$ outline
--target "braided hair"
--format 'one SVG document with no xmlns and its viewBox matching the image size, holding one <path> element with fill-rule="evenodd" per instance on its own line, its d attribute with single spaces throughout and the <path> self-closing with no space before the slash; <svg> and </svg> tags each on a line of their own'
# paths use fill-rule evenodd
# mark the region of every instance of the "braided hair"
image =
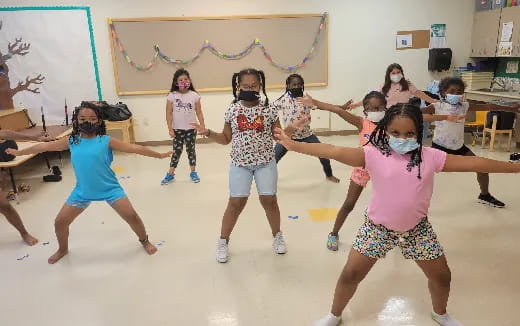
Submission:
<svg viewBox="0 0 520 326">
<path fill-rule="evenodd" d="M 405 117 L 411 119 L 414 123 L 416 130 L 417 141 L 419 145 L 417 149 L 411 152 L 411 158 L 407 165 L 407 171 L 411 172 L 414 167 L 418 166 L 418 173 L 417 177 L 421 180 L 421 175 L 422 149 L 423 121 L 422 112 L 416 106 L 408 104 L 397 104 L 387 110 L 383 119 L 378 124 L 376 128 L 370 136 L 368 143 L 372 144 L 382 153 L 386 156 L 391 156 L 391 149 L 388 140 L 388 135 L 386 134 L 388 125 L 397 117 Z"/>
<path fill-rule="evenodd" d="M 370 101 L 371 100 L 375 98 L 376 99 L 378 99 L 386 108 L 387 102 L 386 98 L 381 92 L 375 91 L 371 91 L 364 97 L 362 102 L 363 104 L 363 108 L 364 108 L 363 112 L 366 113 L 366 109 Z"/>
<path fill-rule="evenodd" d="M 185 76 L 190 80 L 190 85 L 189 90 L 196 92 L 195 87 L 194 89 L 193 83 L 191 79 L 190 75 L 188 71 L 182 68 L 177 70 L 176 70 L 173 77 L 172 84 L 170 90 L 170 92 L 179 91 L 179 88 L 177 84 L 178 80 L 178 78 L 184 75 Z"/>
<path fill-rule="evenodd" d="M 238 102 L 238 86 L 239 86 L 243 76 L 248 75 L 252 75 L 256 76 L 258 80 L 261 85 L 263 93 L 265 97 L 264 105 L 267 106 L 269 102 L 266 92 L 266 80 L 265 75 L 263 71 L 252 68 L 247 68 L 249 69 L 244 69 L 237 73 L 234 73 L 232 79 L 232 89 L 234 98 L 233 103 Z"/>
<path fill-rule="evenodd" d="M 80 135 L 78 116 L 81 110 L 85 109 L 89 109 L 95 112 L 97 118 L 100 122 L 100 126 L 96 135 L 97 136 L 102 135 L 106 135 L 106 126 L 98 106 L 94 103 L 86 101 L 82 101 L 80 106 L 75 108 L 72 117 L 72 123 L 73 129 L 71 134 L 69 138 L 69 144 L 78 144 L 80 141 L 79 135 Z"/>
</svg>

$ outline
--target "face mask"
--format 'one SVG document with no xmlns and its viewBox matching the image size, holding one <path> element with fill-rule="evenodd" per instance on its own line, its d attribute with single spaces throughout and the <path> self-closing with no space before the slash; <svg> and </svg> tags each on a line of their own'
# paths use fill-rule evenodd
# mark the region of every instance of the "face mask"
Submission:
<svg viewBox="0 0 520 326">
<path fill-rule="evenodd" d="M 394 152 L 395 152 L 402 155 L 417 149 L 419 145 L 416 138 L 399 138 L 392 136 L 390 136 L 388 141 L 390 146 Z"/>
<path fill-rule="evenodd" d="M 460 103 L 462 99 L 462 95 L 446 94 L 446 101 L 451 104 L 454 105 L 458 104 Z"/>
<path fill-rule="evenodd" d="M 92 123 L 88 121 L 81 123 L 78 126 L 80 131 L 87 134 L 95 134 L 98 132 L 99 128 L 100 127 L 98 123 Z"/>
<path fill-rule="evenodd" d="M 189 88 L 191 85 L 192 84 L 188 81 L 184 82 L 177 83 L 177 87 L 178 86 L 180 90 L 184 90 L 189 89 Z"/>
<path fill-rule="evenodd" d="M 252 91 L 240 90 L 239 92 L 238 99 L 241 100 L 250 102 L 258 100 L 260 97 L 260 95 L 258 91 Z"/>
<path fill-rule="evenodd" d="M 393 74 L 395 75 L 391 75 L 390 78 L 393 83 L 398 83 L 402 80 L 403 76 L 402 74 Z"/>
<path fill-rule="evenodd" d="M 375 123 L 377 123 L 383 119 L 385 115 L 385 112 L 383 111 L 380 111 L 376 112 L 366 112 L 366 115 L 367 119 Z"/>
<path fill-rule="evenodd" d="M 288 90 L 292 96 L 296 98 L 303 97 L 303 88 L 292 88 Z"/>
</svg>

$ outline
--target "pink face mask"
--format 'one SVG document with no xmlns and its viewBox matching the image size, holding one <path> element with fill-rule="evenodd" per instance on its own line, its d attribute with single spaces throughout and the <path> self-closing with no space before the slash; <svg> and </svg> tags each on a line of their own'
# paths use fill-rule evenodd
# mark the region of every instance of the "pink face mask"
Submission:
<svg viewBox="0 0 520 326">
<path fill-rule="evenodd" d="M 178 89 L 184 90 L 189 89 L 189 88 L 191 85 L 190 81 L 185 81 L 177 83 L 177 86 L 180 88 Z"/>
</svg>

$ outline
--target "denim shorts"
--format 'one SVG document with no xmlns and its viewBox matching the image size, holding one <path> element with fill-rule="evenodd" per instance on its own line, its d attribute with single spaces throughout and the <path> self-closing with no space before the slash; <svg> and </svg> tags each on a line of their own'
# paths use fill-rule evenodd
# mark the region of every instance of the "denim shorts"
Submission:
<svg viewBox="0 0 520 326">
<path fill-rule="evenodd" d="M 229 172 L 229 187 L 230 197 L 249 197 L 253 178 L 255 181 L 257 191 L 259 195 L 271 196 L 276 194 L 277 190 L 277 182 L 278 176 L 276 160 L 273 160 L 267 164 L 254 166 L 242 167 L 231 164 Z"/>
<path fill-rule="evenodd" d="M 91 204 L 91 200 L 84 199 L 79 197 L 80 196 L 72 195 L 66 200 L 65 204 L 78 208 L 83 209 L 85 209 Z M 124 194 L 118 194 L 107 198 L 100 201 L 104 201 L 107 203 L 111 206 L 114 203 L 120 199 L 125 198 L 127 198 L 126 194 L 122 193 Z"/>
</svg>

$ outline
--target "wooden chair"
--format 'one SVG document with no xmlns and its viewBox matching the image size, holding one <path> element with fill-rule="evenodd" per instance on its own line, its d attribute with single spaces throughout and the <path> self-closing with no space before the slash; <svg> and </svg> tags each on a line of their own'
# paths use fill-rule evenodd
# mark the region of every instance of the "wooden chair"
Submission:
<svg viewBox="0 0 520 326">
<path fill-rule="evenodd" d="M 476 111 L 475 114 L 475 121 L 473 122 L 465 122 L 465 127 L 468 127 L 475 128 L 475 130 L 473 133 L 472 147 L 473 145 L 475 147 L 479 132 L 479 128 L 480 128 L 484 129 L 486 121 L 487 113 L 487 111 Z"/>
<path fill-rule="evenodd" d="M 498 118 L 495 114 L 493 117 L 492 126 L 491 128 L 484 128 L 483 133 L 482 146 L 483 150 L 485 148 L 486 140 L 486 134 L 489 133 L 490 135 L 490 151 L 493 152 L 494 150 L 494 145 L 495 137 L 497 134 L 502 135 L 502 134 L 506 134 L 509 136 L 507 148 L 506 150 L 509 152 L 511 151 L 511 146 L 513 129 L 503 130 L 496 130 Z M 501 140 L 499 143 L 499 148 L 501 148 Z"/>
<path fill-rule="evenodd" d="M 135 137 L 133 124 L 133 120 L 131 117 L 130 119 L 122 121 L 105 121 L 105 123 L 107 131 L 114 130 L 120 130 L 122 131 L 123 141 L 129 143 L 135 143 Z"/>
</svg>

